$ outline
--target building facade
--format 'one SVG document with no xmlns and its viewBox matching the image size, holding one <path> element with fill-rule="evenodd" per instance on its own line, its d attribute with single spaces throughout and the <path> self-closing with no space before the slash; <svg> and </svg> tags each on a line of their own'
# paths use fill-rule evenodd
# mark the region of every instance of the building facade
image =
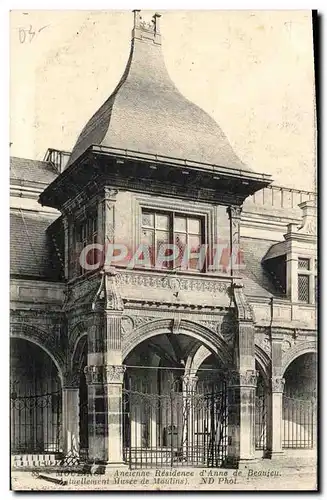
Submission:
<svg viewBox="0 0 327 500">
<path fill-rule="evenodd" d="M 156 14 L 150 24 L 143 21 L 139 11 L 134 11 L 131 51 L 125 72 L 115 90 L 84 127 L 71 153 L 49 149 L 44 161 L 11 158 L 11 441 L 14 467 L 53 465 L 75 466 L 86 463 L 138 467 L 200 466 L 215 467 L 235 466 L 255 459 L 316 452 L 317 267 L 316 194 L 274 185 L 270 176 L 254 172 L 238 158 L 220 127 L 202 110 L 182 96 L 168 76 L 161 51 L 160 16 Z M 163 244 L 188 251 L 187 259 L 171 254 L 159 267 L 156 260 Z"/>
</svg>

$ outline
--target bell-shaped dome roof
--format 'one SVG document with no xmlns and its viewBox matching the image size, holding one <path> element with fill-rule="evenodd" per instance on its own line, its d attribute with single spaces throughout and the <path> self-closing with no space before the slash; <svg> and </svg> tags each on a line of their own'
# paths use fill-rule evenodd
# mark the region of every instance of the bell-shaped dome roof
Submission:
<svg viewBox="0 0 327 500">
<path fill-rule="evenodd" d="M 125 71 L 118 85 L 112 94 L 88 122 L 78 138 L 67 166 L 71 164 L 91 146 L 101 146 L 157 155 L 243 170 L 251 171 L 236 155 L 224 133 L 215 121 L 204 111 L 181 94 L 169 77 L 162 54 L 159 20 L 160 14 L 154 14 L 151 24 L 143 22 L 139 11 L 134 11 L 134 28 L 132 32 L 131 52 Z"/>
</svg>

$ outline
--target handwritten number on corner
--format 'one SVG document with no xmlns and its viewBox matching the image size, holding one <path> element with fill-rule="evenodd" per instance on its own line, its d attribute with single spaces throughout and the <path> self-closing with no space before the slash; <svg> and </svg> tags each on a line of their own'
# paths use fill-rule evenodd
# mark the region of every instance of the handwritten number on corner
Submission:
<svg viewBox="0 0 327 500">
<path fill-rule="evenodd" d="M 19 40 L 22 44 L 28 41 L 31 43 L 36 33 L 33 30 L 32 25 L 30 25 L 28 29 L 19 27 Z"/>
</svg>

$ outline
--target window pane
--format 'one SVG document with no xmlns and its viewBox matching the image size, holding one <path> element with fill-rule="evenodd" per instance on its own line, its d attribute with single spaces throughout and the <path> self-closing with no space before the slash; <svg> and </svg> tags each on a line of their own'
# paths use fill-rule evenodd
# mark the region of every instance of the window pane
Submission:
<svg viewBox="0 0 327 500">
<path fill-rule="evenodd" d="M 200 224 L 200 220 L 198 219 L 188 219 L 188 233 L 196 234 L 199 235 L 201 231 Z"/>
<path fill-rule="evenodd" d="M 169 219 L 168 215 L 156 214 L 156 229 L 168 231 L 169 227 Z"/>
<path fill-rule="evenodd" d="M 141 240 L 142 243 L 145 244 L 149 245 L 151 247 L 155 246 L 154 245 L 154 230 L 146 229 L 142 229 Z"/>
<path fill-rule="evenodd" d="M 161 246 L 169 243 L 169 232 L 156 230 L 156 242 L 157 260 L 156 264 L 161 267 L 165 267 L 166 268 L 171 267 L 171 261 L 168 261 L 164 260 L 159 263 L 158 256 Z M 170 253 L 167 249 L 164 253 L 164 256 L 168 255 L 169 257 Z M 163 253 L 164 249 L 162 249 Z M 160 252 L 160 256 L 162 255 Z"/>
<path fill-rule="evenodd" d="M 175 259 L 174 264 L 175 269 L 181 265 L 187 240 L 187 238 L 186 234 L 181 234 L 178 233 L 174 234 L 174 243 L 179 249 L 179 254 L 177 258 Z"/>
<path fill-rule="evenodd" d="M 156 234 L 157 251 L 158 250 L 159 250 L 160 245 L 164 243 L 169 243 L 169 232 L 163 231 L 158 231 L 157 229 Z"/>
<path fill-rule="evenodd" d="M 154 227 L 154 213 L 142 211 L 142 226 L 150 227 Z"/>
<path fill-rule="evenodd" d="M 298 299 L 299 301 L 308 303 L 309 301 L 309 275 L 298 275 Z"/>
<path fill-rule="evenodd" d="M 189 254 L 194 253 L 199 254 L 200 247 L 201 243 L 200 238 L 199 236 L 191 235 L 190 235 L 188 239 L 189 247 Z M 196 269 L 201 270 L 199 267 L 201 262 L 198 257 L 191 257 L 189 261 L 188 267 L 191 269 Z"/>
<path fill-rule="evenodd" d="M 174 232 L 182 232 L 186 233 L 186 218 L 184 217 L 175 217 L 174 220 Z"/>
<path fill-rule="evenodd" d="M 298 268 L 301 269 L 305 270 L 309 270 L 310 259 L 299 258 L 298 261 Z"/>
</svg>

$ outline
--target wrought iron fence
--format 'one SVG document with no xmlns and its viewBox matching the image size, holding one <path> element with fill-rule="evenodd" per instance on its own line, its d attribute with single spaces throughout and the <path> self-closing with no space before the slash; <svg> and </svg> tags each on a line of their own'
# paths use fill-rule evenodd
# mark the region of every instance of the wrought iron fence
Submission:
<svg viewBox="0 0 327 500">
<path fill-rule="evenodd" d="M 255 401 L 255 446 L 256 450 L 266 450 L 267 448 L 267 398 L 266 394 L 261 394 L 256 396 Z"/>
<path fill-rule="evenodd" d="M 60 451 L 61 411 L 62 404 L 61 391 L 54 392 L 35 395 L 18 395 L 13 391 L 11 394 L 11 448 L 13 453 L 55 453 Z"/>
<path fill-rule="evenodd" d="M 196 387 L 187 387 L 183 381 L 175 380 L 173 386 L 164 393 L 159 394 L 128 389 L 123 389 L 123 424 L 124 458 L 130 467 L 167 467 L 188 466 L 217 467 L 221 466 L 227 455 L 227 395 L 224 381 L 221 385 L 200 383 Z"/>
<path fill-rule="evenodd" d="M 293 398 L 283 395 L 283 448 L 314 448 L 316 444 L 316 399 L 304 400 Z"/>
</svg>

